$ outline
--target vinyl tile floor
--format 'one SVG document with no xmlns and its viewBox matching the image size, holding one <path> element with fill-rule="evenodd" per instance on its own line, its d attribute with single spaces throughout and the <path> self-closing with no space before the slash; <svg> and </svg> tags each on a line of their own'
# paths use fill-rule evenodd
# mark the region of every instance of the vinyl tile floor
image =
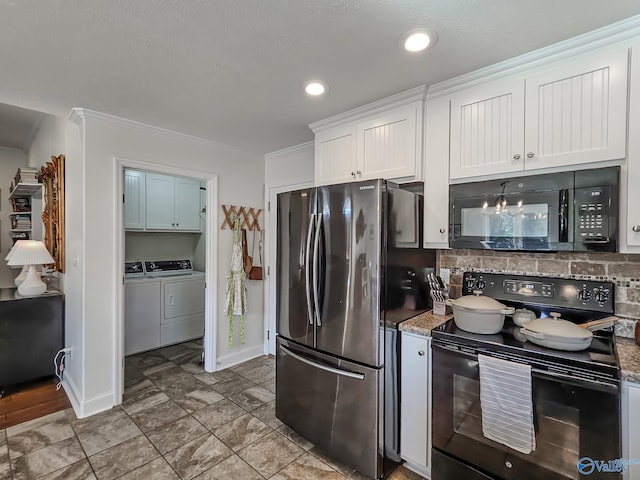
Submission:
<svg viewBox="0 0 640 480">
<path fill-rule="evenodd" d="M 275 416 L 275 363 L 273 357 L 263 356 L 212 374 L 206 373 L 199 364 L 201 349 L 200 342 L 188 342 L 125 358 L 125 392 L 122 405 L 85 419 L 78 419 L 71 408 L 0 430 L 0 480 L 87 480 L 91 479 L 156 480 L 192 479 L 203 480 L 262 480 L 363 479 L 358 472 L 331 460 L 313 445 L 281 423 Z M 396 480 L 416 480 L 423 478 L 400 466 L 389 478 Z"/>
</svg>

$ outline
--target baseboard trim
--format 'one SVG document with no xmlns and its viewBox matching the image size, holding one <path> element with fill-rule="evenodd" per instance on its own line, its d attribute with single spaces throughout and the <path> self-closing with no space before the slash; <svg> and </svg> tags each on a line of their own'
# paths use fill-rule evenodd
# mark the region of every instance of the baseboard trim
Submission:
<svg viewBox="0 0 640 480">
<path fill-rule="evenodd" d="M 87 400 L 83 400 L 75 382 L 71 376 L 65 375 L 63 382 L 63 386 L 73 408 L 75 413 L 78 418 L 84 418 L 111 409 L 113 406 L 113 393 L 111 392 L 99 395 Z"/>
<path fill-rule="evenodd" d="M 241 351 L 219 357 L 218 358 L 216 364 L 216 371 L 222 370 L 233 366 L 248 360 L 264 355 L 264 344 L 260 344 Z"/>
</svg>

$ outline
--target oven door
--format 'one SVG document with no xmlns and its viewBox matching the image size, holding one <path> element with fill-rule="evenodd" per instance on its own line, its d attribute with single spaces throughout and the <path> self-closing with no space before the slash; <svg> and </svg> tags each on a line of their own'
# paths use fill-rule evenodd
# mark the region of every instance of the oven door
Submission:
<svg viewBox="0 0 640 480">
<path fill-rule="evenodd" d="M 461 185 L 456 185 L 451 188 L 452 193 L 450 211 L 451 233 L 450 244 L 451 248 L 463 248 L 505 250 L 543 251 L 573 250 L 573 230 L 571 210 L 573 203 L 573 193 L 569 189 L 534 192 L 511 193 L 482 196 L 458 196 Z"/>
<path fill-rule="evenodd" d="M 563 480 L 584 478 L 589 472 L 588 479 L 621 479 L 618 473 L 601 472 L 587 460 L 606 461 L 620 459 L 620 426 L 619 385 L 573 379 L 556 373 L 542 373 L 532 370 L 532 384 L 536 449 L 527 455 L 483 437 L 480 395 L 479 369 L 477 355 L 448 349 L 434 339 L 433 346 L 433 480 L 446 480 L 450 478 L 462 478 L 459 473 L 464 472 L 464 478 L 474 479 Z M 578 469 L 579 461 L 583 466 L 583 474 Z"/>
</svg>

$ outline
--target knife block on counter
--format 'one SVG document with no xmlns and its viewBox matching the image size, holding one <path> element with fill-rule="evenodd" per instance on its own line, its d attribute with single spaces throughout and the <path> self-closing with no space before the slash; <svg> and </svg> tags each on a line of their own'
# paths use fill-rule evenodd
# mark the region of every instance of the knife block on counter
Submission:
<svg viewBox="0 0 640 480">
<path fill-rule="evenodd" d="M 443 315 L 441 316 L 447 315 L 451 313 L 451 308 L 444 303 L 439 301 L 433 300 L 433 308 L 432 313 L 436 315 Z"/>
</svg>

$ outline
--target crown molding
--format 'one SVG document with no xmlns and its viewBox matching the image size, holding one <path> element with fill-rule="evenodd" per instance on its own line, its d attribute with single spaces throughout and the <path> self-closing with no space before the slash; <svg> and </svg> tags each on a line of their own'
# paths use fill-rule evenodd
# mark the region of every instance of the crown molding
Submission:
<svg viewBox="0 0 640 480">
<path fill-rule="evenodd" d="M 314 141 L 310 141 L 302 144 L 292 146 L 288 147 L 272 152 L 268 153 L 264 155 L 266 161 L 282 156 L 294 153 L 311 148 L 313 149 L 315 143 Z"/>
<path fill-rule="evenodd" d="M 384 111 L 392 107 L 397 107 L 411 103 L 420 100 L 425 100 L 427 89 L 425 84 L 374 102 L 370 103 L 313 123 L 308 125 L 311 130 L 316 133 L 330 127 L 335 127 L 352 121 L 359 120 L 367 116 L 376 114 Z"/>
<path fill-rule="evenodd" d="M 640 14 L 612 24 L 528 53 L 429 86 L 426 100 L 432 100 L 481 83 L 502 78 L 508 75 L 522 73 L 534 68 L 547 65 L 555 61 L 561 60 L 615 45 L 627 41 L 640 36 Z"/>
<path fill-rule="evenodd" d="M 69 114 L 68 119 L 77 124 L 86 119 L 92 119 L 102 121 L 125 128 L 132 128 L 143 132 L 170 137 L 183 141 L 187 141 L 215 147 L 244 154 L 252 154 L 252 153 L 233 146 L 191 135 L 147 124 L 84 108 L 78 107 L 74 107 Z"/>
</svg>

